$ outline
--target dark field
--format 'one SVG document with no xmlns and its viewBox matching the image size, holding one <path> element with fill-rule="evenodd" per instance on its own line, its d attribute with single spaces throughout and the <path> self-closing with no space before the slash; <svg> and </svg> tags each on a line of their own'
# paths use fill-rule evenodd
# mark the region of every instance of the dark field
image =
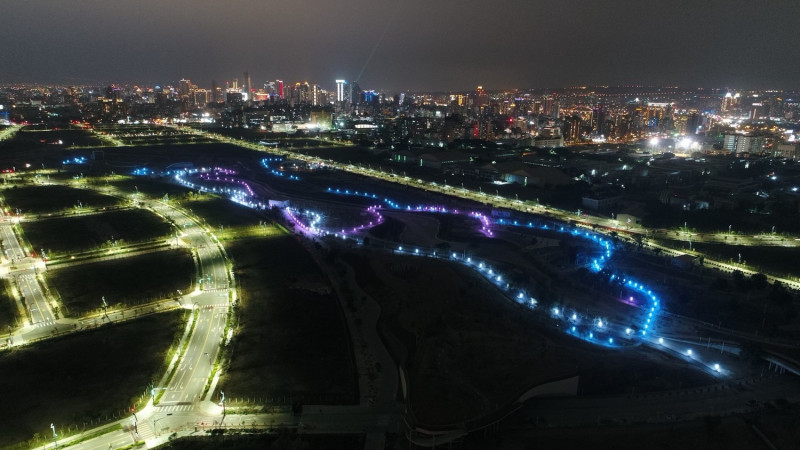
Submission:
<svg viewBox="0 0 800 450">
<path fill-rule="evenodd" d="M 236 392 L 235 397 L 268 397 L 285 396 L 288 403 L 290 394 L 295 399 L 303 398 L 305 403 L 349 403 L 355 400 L 356 382 L 347 333 L 337 298 L 331 291 L 330 285 L 309 254 L 292 236 L 284 235 L 279 237 L 236 241 L 226 246 L 234 262 L 242 293 L 240 324 L 232 345 L 232 361 L 229 369 L 224 372 L 219 387 L 227 392 Z"/>
<path fill-rule="evenodd" d="M 48 283 L 60 296 L 69 316 L 80 316 L 101 307 L 101 297 L 105 296 L 109 306 L 117 304 L 132 305 L 173 295 L 178 289 L 186 291 L 195 275 L 195 267 L 189 249 L 160 251 L 119 259 L 90 263 L 50 270 L 47 275 Z"/>
<path fill-rule="evenodd" d="M 40 445 L 52 442 L 50 424 L 54 423 L 60 435 L 67 435 L 69 427 L 79 430 L 92 428 L 115 419 L 114 415 L 128 409 L 146 389 L 154 377 L 161 376 L 167 350 L 177 334 L 183 331 L 182 313 L 177 311 L 148 317 L 118 325 L 110 325 L 94 330 L 51 340 L 0 354 L 0 384 L 8 407 L 0 409 L 0 448 L 29 440 L 35 435 L 46 438 L 30 444 Z M 12 448 L 30 448 L 26 444 Z"/>
<path fill-rule="evenodd" d="M 139 192 L 152 198 L 163 198 L 166 194 L 171 198 L 178 196 L 185 196 L 189 191 L 187 188 L 170 182 L 165 178 L 160 180 L 146 177 L 139 177 L 131 176 L 129 177 L 116 177 L 109 180 L 109 184 L 130 193 Z"/>
<path fill-rule="evenodd" d="M 580 374 L 582 390 L 587 394 L 623 392 L 633 386 L 643 390 L 662 390 L 689 384 L 703 384 L 709 381 L 706 377 L 683 371 L 664 372 L 658 364 L 627 351 L 608 350 L 576 340 L 553 328 L 552 322 L 543 316 L 511 302 L 471 270 L 448 262 L 421 258 L 355 252 L 345 254 L 344 259 L 355 268 L 358 283 L 381 305 L 382 313 L 379 329 L 394 337 L 391 352 L 408 369 L 410 398 L 414 413 L 421 422 L 436 425 L 460 422 L 494 412 L 496 407 L 510 403 L 529 388 L 543 382 Z M 613 354 L 613 363 L 601 363 Z"/>
<path fill-rule="evenodd" d="M 166 450 L 215 450 L 221 448 L 236 450 L 289 449 L 306 450 L 347 450 L 362 449 L 364 445 L 363 435 L 299 435 L 279 432 L 278 434 L 268 435 L 262 435 L 211 437 L 200 437 L 184 438 L 172 441 L 162 447 Z"/>
<path fill-rule="evenodd" d="M 79 203 L 85 208 L 98 208 L 114 206 L 120 203 L 119 199 L 89 190 L 79 189 L 63 186 L 23 186 L 3 190 L 2 193 L 7 204 L 12 208 L 19 208 L 23 214 L 37 214 L 52 213 L 67 210 L 79 211 Z"/>
<path fill-rule="evenodd" d="M 92 214 L 80 216 L 46 219 L 23 223 L 22 227 L 26 238 L 36 250 L 43 249 L 53 258 L 74 252 L 95 249 L 105 246 L 112 247 L 112 241 L 117 241 L 116 246 L 168 238 L 172 230 L 171 226 L 160 217 L 146 210 L 140 209 L 132 209 L 106 212 L 101 214 Z"/>
<path fill-rule="evenodd" d="M 627 450 L 651 449 L 658 450 L 687 449 L 728 450 L 767 448 L 751 428 L 745 418 L 737 417 L 665 424 L 624 426 L 600 426 L 592 428 L 570 428 L 508 429 L 500 431 L 498 435 L 483 438 L 470 436 L 465 442 L 464 450 L 480 450 L 488 448 L 502 450 L 522 449 L 561 450 L 574 450 L 592 448 Z"/>
<path fill-rule="evenodd" d="M 37 149 L 41 148 L 52 151 L 75 147 L 98 146 L 104 145 L 102 141 L 88 132 L 79 128 L 70 126 L 54 127 L 32 126 L 25 126 L 11 139 L 0 144 L 6 146 L 10 149 L 22 148 Z"/>
<path fill-rule="evenodd" d="M 139 146 L 156 145 L 204 143 L 213 142 L 209 139 L 202 136 L 197 136 L 184 133 L 180 131 L 169 128 L 157 126 L 139 125 L 114 125 L 100 127 L 101 131 L 114 137 L 127 145 Z"/>
<path fill-rule="evenodd" d="M 6 332 L 9 326 L 15 327 L 18 319 L 18 310 L 14 299 L 10 296 L 8 288 L 9 286 L 7 281 L 3 280 L 0 284 L 0 332 Z M 0 342 L 0 346 L 4 343 Z"/>
<path fill-rule="evenodd" d="M 241 205 L 237 204 L 226 198 L 219 197 L 215 195 L 205 193 L 186 197 L 180 202 L 183 207 L 204 220 L 207 225 L 216 230 L 220 230 L 224 231 L 225 227 L 258 225 L 264 218 L 262 214 L 254 210 Z"/>
</svg>

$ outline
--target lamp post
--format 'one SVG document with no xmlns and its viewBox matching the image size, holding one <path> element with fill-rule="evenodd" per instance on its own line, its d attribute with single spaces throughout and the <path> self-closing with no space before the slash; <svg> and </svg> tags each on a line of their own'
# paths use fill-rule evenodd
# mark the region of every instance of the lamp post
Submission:
<svg viewBox="0 0 800 450">
<path fill-rule="evenodd" d="M 172 415 L 172 413 L 167 413 L 164 417 L 158 418 L 154 418 L 153 423 L 153 427 L 154 431 L 156 434 L 156 436 L 160 435 L 156 427 L 156 423 L 161 420 L 166 418 L 167 417 Z"/>
<path fill-rule="evenodd" d="M 58 449 L 57 438 L 57 434 L 53 423 L 51 423 L 51 428 L 53 433 L 53 437 L 55 449 Z"/>
<path fill-rule="evenodd" d="M 224 391 L 220 391 L 221 397 L 221 404 L 223 408 L 223 418 L 226 414 L 225 401 L 225 396 Z"/>
<path fill-rule="evenodd" d="M 155 387 L 151 388 L 151 394 L 153 405 L 156 405 L 156 392 L 161 390 L 165 390 L 168 388 L 164 387 Z"/>
<path fill-rule="evenodd" d="M 134 433 L 138 439 L 139 434 L 138 433 L 138 420 L 136 415 L 135 412 L 132 412 L 133 417 L 133 421 Z"/>
</svg>

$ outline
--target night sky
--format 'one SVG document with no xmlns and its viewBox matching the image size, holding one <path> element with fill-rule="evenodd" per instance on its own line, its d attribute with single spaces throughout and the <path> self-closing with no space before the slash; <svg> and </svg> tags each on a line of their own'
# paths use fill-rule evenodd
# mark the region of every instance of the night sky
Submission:
<svg viewBox="0 0 800 450">
<path fill-rule="evenodd" d="M 491 0 L 110 0 L 0 0 L 0 82 L 55 82 L 75 84 L 119 82 L 168 83 L 185 77 L 202 87 L 210 87 L 213 78 L 221 85 L 249 70 L 255 87 L 267 80 L 308 81 L 332 90 L 335 78 L 356 79 L 369 59 L 358 83 L 364 88 L 393 92 L 464 90 L 480 85 L 490 89 L 592 85 L 656 84 L 707 87 L 800 88 L 800 0 Z"/>
</svg>

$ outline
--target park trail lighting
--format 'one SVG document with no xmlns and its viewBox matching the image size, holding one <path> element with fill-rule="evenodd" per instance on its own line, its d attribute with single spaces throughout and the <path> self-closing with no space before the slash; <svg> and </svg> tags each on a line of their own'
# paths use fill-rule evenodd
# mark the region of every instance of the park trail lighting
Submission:
<svg viewBox="0 0 800 450">
<path fill-rule="evenodd" d="M 688 354 L 686 355 L 691 357 L 693 353 L 694 352 L 690 349 L 688 349 L 686 353 Z"/>
<path fill-rule="evenodd" d="M 658 341 L 659 344 L 663 344 L 664 343 L 664 339 L 663 338 L 659 338 Z"/>
<path fill-rule="evenodd" d="M 58 449 L 57 438 L 57 434 L 53 423 L 52 422 L 50 428 L 52 429 L 54 444 L 55 449 Z"/>
<path fill-rule="evenodd" d="M 716 363 L 713 366 L 713 367 L 716 372 L 720 372 L 721 371 L 720 364 Z"/>
</svg>

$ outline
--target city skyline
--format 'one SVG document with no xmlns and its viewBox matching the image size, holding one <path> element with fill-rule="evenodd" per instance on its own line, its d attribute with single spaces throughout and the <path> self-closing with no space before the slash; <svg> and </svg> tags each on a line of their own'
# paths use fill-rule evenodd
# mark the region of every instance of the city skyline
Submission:
<svg viewBox="0 0 800 450">
<path fill-rule="evenodd" d="M 112 6 L 87 0 L 66 5 L 33 1 L 3 5 L 7 22 L 0 54 L 0 82 L 54 82 L 74 85 L 113 82 L 165 83 L 185 77 L 202 86 L 228 81 L 247 69 L 258 87 L 265 80 L 312 80 L 331 90 L 336 79 L 356 80 L 363 87 L 391 92 L 466 90 L 482 84 L 489 89 L 517 89 L 565 86 L 647 84 L 790 89 L 797 87 L 800 50 L 792 45 L 792 25 L 800 16 L 800 6 L 789 2 L 776 2 L 751 10 L 742 2 L 664 2 L 655 4 L 618 0 L 596 5 L 553 1 L 484 3 L 478 1 L 425 4 L 418 2 L 393 3 L 355 0 L 333 4 L 316 1 L 305 2 L 303 9 L 282 0 L 268 5 L 243 0 L 223 9 L 208 2 L 175 2 L 157 7 L 146 2 Z"/>
</svg>

